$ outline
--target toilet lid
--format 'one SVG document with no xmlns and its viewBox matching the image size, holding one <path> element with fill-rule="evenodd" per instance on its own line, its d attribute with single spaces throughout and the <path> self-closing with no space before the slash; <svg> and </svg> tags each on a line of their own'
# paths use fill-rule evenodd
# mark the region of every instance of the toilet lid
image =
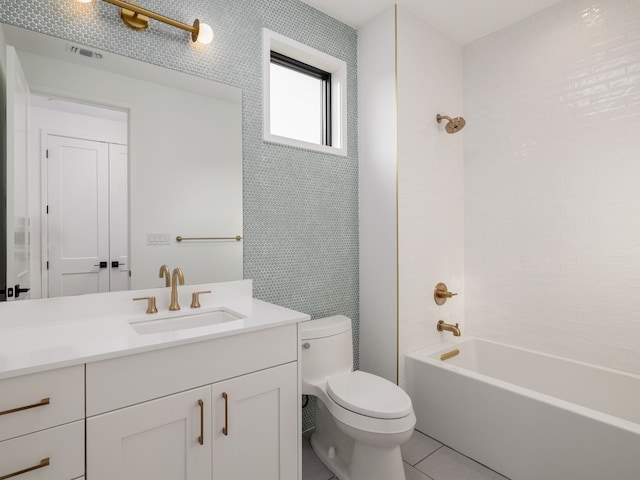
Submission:
<svg viewBox="0 0 640 480">
<path fill-rule="evenodd" d="M 329 378 L 327 384 L 327 392 L 331 399 L 344 408 L 359 414 L 375 418 L 386 419 L 402 418 L 410 414 L 412 410 L 412 405 L 409 396 L 399 387 L 386 379 L 361 371 L 357 371 L 339 375 Z"/>
</svg>

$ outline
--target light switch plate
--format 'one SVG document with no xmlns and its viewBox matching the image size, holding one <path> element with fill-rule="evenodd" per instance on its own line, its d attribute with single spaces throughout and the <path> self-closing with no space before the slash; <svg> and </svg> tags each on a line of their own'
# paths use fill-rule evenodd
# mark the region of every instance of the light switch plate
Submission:
<svg viewBox="0 0 640 480">
<path fill-rule="evenodd" d="M 147 245 L 171 245 L 171 233 L 167 232 L 147 232 Z"/>
</svg>

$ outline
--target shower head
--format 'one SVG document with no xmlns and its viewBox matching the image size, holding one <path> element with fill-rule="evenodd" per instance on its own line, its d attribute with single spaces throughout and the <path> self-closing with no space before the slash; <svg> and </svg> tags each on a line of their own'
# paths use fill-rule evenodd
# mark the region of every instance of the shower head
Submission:
<svg viewBox="0 0 640 480">
<path fill-rule="evenodd" d="M 446 119 L 448 122 L 445 127 L 446 132 L 450 134 L 455 133 L 461 130 L 466 124 L 466 123 L 463 117 L 458 117 L 452 118 L 438 114 L 436 118 L 438 123 L 441 123 L 443 119 Z"/>
</svg>

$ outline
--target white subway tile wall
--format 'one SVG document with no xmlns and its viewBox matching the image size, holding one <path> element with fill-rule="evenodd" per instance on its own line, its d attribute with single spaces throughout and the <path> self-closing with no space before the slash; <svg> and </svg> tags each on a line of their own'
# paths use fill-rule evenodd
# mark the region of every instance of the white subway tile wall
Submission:
<svg viewBox="0 0 640 480">
<path fill-rule="evenodd" d="M 640 146 L 640 0 L 571 0 L 559 4 L 506 29 L 464 47 L 465 161 L 465 332 L 624 370 L 640 373 Z"/>
</svg>

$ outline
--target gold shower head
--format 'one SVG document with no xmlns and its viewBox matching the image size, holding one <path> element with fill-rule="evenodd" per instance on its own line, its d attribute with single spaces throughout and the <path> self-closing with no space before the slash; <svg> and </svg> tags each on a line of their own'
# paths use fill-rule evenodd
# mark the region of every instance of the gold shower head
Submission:
<svg viewBox="0 0 640 480">
<path fill-rule="evenodd" d="M 448 122 L 445 127 L 446 132 L 450 134 L 456 133 L 462 129 L 466 124 L 466 123 L 463 117 L 458 117 L 452 118 L 438 114 L 436 118 L 438 123 L 441 123 L 443 119 L 446 119 Z"/>
</svg>

